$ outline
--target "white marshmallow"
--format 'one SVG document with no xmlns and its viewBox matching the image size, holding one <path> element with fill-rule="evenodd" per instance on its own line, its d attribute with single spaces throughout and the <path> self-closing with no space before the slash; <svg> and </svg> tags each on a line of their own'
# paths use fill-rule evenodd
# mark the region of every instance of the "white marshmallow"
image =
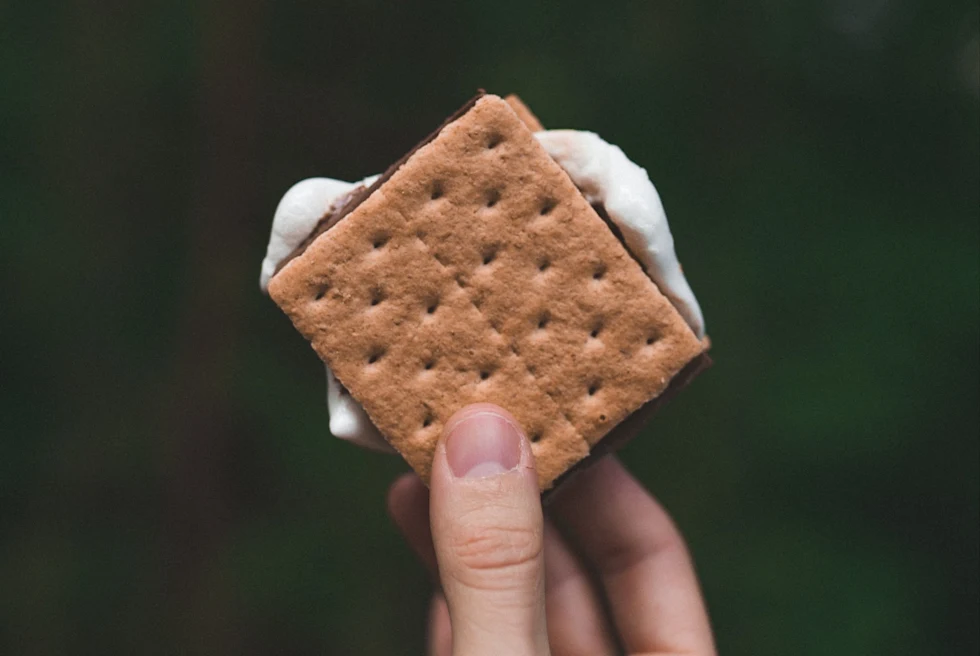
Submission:
<svg viewBox="0 0 980 656">
<path fill-rule="evenodd" d="M 373 450 L 390 453 L 395 453 L 394 449 L 381 435 L 369 418 L 363 408 L 343 387 L 333 374 L 328 365 L 325 366 L 327 381 L 327 402 L 330 416 L 329 423 L 330 432 L 336 437 Z"/>
<path fill-rule="evenodd" d="M 360 182 L 353 183 L 327 178 L 312 178 L 303 180 L 290 187 L 279 203 L 275 213 L 266 255 L 262 263 L 260 277 L 260 286 L 263 291 L 267 290 L 268 283 L 280 262 L 296 249 L 313 230 L 334 201 L 361 184 L 371 185 L 379 176 L 371 176 Z"/>
<path fill-rule="evenodd" d="M 266 292 L 268 283 L 280 262 L 296 249 L 313 230 L 334 202 L 361 184 L 371 185 L 378 176 L 371 176 L 359 182 L 352 183 L 328 178 L 310 178 L 297 183 L 286 192 L 276 209 L 266 255 L 262 263 L 259 286 Z M 325 365 L 327 382 L 327 401 L 330 418 L 329 423 L 330 432 L 335 436 L 366 448 L 391 453 L 395 451 L 380 434 L 368 417 L 362 406 L 345 391 L 328 366 Z"/>
<path fill-rule="evenodd" d="M 566 172 L 590 203 L 602 203 L 611 219 L 622 233 L 625 243 L 636 256 L 661 291 L 671 302 L 700 339 L 705 336 L 704 321 L 700 307 L 682 271 L 674 250 L 674 243 L 660 198 L 645 169 L 630 161 L 619 147 L 609 144 L 592 132 L 568 130 L 539 131 L 535 136 L 545 149 Z"/>
</svg>

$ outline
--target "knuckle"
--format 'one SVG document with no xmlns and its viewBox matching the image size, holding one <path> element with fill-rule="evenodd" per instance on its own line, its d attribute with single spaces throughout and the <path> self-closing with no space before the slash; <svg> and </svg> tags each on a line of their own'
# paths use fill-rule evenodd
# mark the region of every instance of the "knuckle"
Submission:
<svg viewBox="0 0 980 656">
<path fill-rule="evenodd" d="M 452 538 L 451 547 L 460 565 L 466 569 L 483 572 L 517 571 L 535 566 L 542 551 L 542 536 L 540 531 L 532 527 L 501 524 L 473 526 L 460 525 Z"/>
</svg>

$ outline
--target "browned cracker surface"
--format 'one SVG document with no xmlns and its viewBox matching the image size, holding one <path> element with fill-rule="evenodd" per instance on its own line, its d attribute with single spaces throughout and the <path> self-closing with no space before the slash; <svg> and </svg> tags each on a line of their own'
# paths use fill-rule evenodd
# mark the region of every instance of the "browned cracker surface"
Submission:
<svg viewBox="0 0 980 656">
<path fill-rule="evenodd" d="M 703 350 L 695 335 L 505 101 L 488 94 L 416 152 L 361 204 L 287 264 L 269 283 L 270 294 L 391 443 L 427 482 L 433 451 L 445 420 L 466 404 L 481 401 L 496 403 L 513 413 L 532 440 L 541 489 L 547 489 L 557 477 L 588 455 L 590 448 L 631 413 L 662 393 L 676 374 Z"/>
</svg>

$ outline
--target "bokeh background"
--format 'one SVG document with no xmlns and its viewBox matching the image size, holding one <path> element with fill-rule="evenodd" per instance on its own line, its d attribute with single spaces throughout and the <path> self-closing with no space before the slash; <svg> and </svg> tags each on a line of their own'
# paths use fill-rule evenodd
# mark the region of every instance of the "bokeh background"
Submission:
<svg viewBox="0 0 980 656">
<path fill-rule="evenodd" d="M 121 653 L 420 654 L 429 583 L 384 515 L 385 486 L 405 465 L 329 438 L 322 367 L 282 314 L 257 289 L 259 266 L 276 202 L 291 183 L 314 174 L 356 179 L 384 168 L 479 88 L 520 94 L 548 126 L 594 129 L 645 166 L 660 189 L 686 271 L 705 310 L 717 365 L 662 412 L 622 458 L 671 510 L 691 543 L 723 654 L 977 654 L 978 646 L 978 410 L 980 406 L 980 143 L 978 10 L 975 0 L 635 1 L 537 3 L 514 0 L 435 2 L 216 0 L 156 2 L 0 2 L 0 582 L 0 652 L 12 654 Z"/>
</svg>

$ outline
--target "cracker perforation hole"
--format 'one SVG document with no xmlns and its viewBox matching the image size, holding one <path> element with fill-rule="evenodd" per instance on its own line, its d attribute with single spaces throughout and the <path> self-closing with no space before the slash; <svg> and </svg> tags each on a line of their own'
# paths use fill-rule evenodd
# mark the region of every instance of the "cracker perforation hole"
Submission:
<svg viewBox="0 0 980 656">
<path fill-rule="evenodd" d="M 504 140 L 501 134 L 494 132 L 489 135 L 487 143 L 487 149 L 493 149 L 499 145 Z"/>
<path fill-rule="evenodd" d="M 435 181 L 432 186 L 430 194 L 430 200 L 437 200 L 441 198 L 445 193 L 443 183 L 440 181 Z"/>
<path fill-rule="evenodd" d="M 373 239 L 372 243 L 372 247 L 377 250 L 381 248 L 389 241 L 390 237 L 387 235 L 379 235 Z"/>
<path fill-rule="evenodd" d="M 547 198 L 541 201 L 541 205 L 539 213 L 543 216 L 548 214 L 556 207 L 557 203 L 553 198 Z"/>
<path fill-rule="evenodd" d="M 484 381 L 488 380 L 491 375 L 491 371 L 490 370 L 485 368 L 485 369 L 480 370 L 479 375 L 481 381 Z"/>
<path fill-rule="evenodd" d="M 594 267 L 593 278 L 595 280 L 601 280 L 605 275 L 607 271 L 607 267 L 603 263 L 599 263 Z"/>
<path fill-rule="evenodd" d="M 384 291 L 380 288 L 374 288 L 371 293 L 370 304 L 373 307 L 379 305 L 385 298 Z"/>
<path fill-rule="evenodd" d="M 427 428 L 432 425 L 435 419 L 434 415 L 430 409 L 426 408 L 422 421 L 422 427 Z"/>
<path fill-rule="evenodd" d="M 426 313 L 429 315 L 433 315 L 439 307 L 439 303 L 438 299 L 430 300 L 426 306 Z"/>
<path fill-rule="evenodd" d="M 532 431 L 528 437 L 532 443 L 539 443 L 543 435 L 542 431 L 536 430 L 537 431 Z"/>
<path fill-rule="evenodd" d="M 314 300 L 317 301 L 322 300 L 329 290 L 329 285 L 324 284 L 319 288 L 314 296 Z"/>
<path fill-rule="evenodd" d="M 369 351 L 367 359 L 367 363 L 370 365 L 376 364 L 385 354 L 385 349 L 379 346 L 374 348 Z"/>
<path fill-rule="evenodd" d="M 423 363 L 423 366 L 424 370 L 428 371 L 433 369 L 434 368 L 436 363 L 435 360 L 430 358 Z"/>
<path fill-rule="evenodd" d="M 539 316 L 537 326 L 538 329 L 541 330 L 545 329 L 550 322 L 551 318 L 550 314 L 546 311 Z"/>
<path fill-rule="evenodd" d="M 499 190 L 493 189 L 487 192 L 486 203 L 486 207 L 490 208 L 494 207 L 501 198 L 501 194 Z"/>
<path fill-rule="evenodd" d="M 599 420 L 600 422 L 604 422 L 608 419 L 607 418 L 605 414 L 600 414 L 599 416 Z"/>
<path fill-rule="evenodd" d="M 538 262 L 538 270 L 542 273 L 546 271 L 550 268 L 551 264 L 550 260 L 548 258 L 544 258 Z"/>
<path fill-rule="evenodd" d="M 489 245 L 484 248 L 482 256 L 482 262 L 484 266 L 488 265 L 493 262 L 496 258 L 498 254 L 498 246 L 494 245 Z"/>
<path fill-rule="evenodd" d="M 652 335 L 647 337 L 646 341 L 646 345 L 650 346 L 654 344 L 656 341 L 656 337 Z"/>
<path fill-rule="evenodd" d="M 587 392 L 589 396 L 594 396 L 599 390 L 600 386 L 598 382 L 594 382 L 589 385 Z"/>
<path fill-rule="evenodd" d="M 602 322 L 597 322 L 590 333 L 590 338 L 596 339 L 599 335 L 603 328 Z"/>
</svg>

